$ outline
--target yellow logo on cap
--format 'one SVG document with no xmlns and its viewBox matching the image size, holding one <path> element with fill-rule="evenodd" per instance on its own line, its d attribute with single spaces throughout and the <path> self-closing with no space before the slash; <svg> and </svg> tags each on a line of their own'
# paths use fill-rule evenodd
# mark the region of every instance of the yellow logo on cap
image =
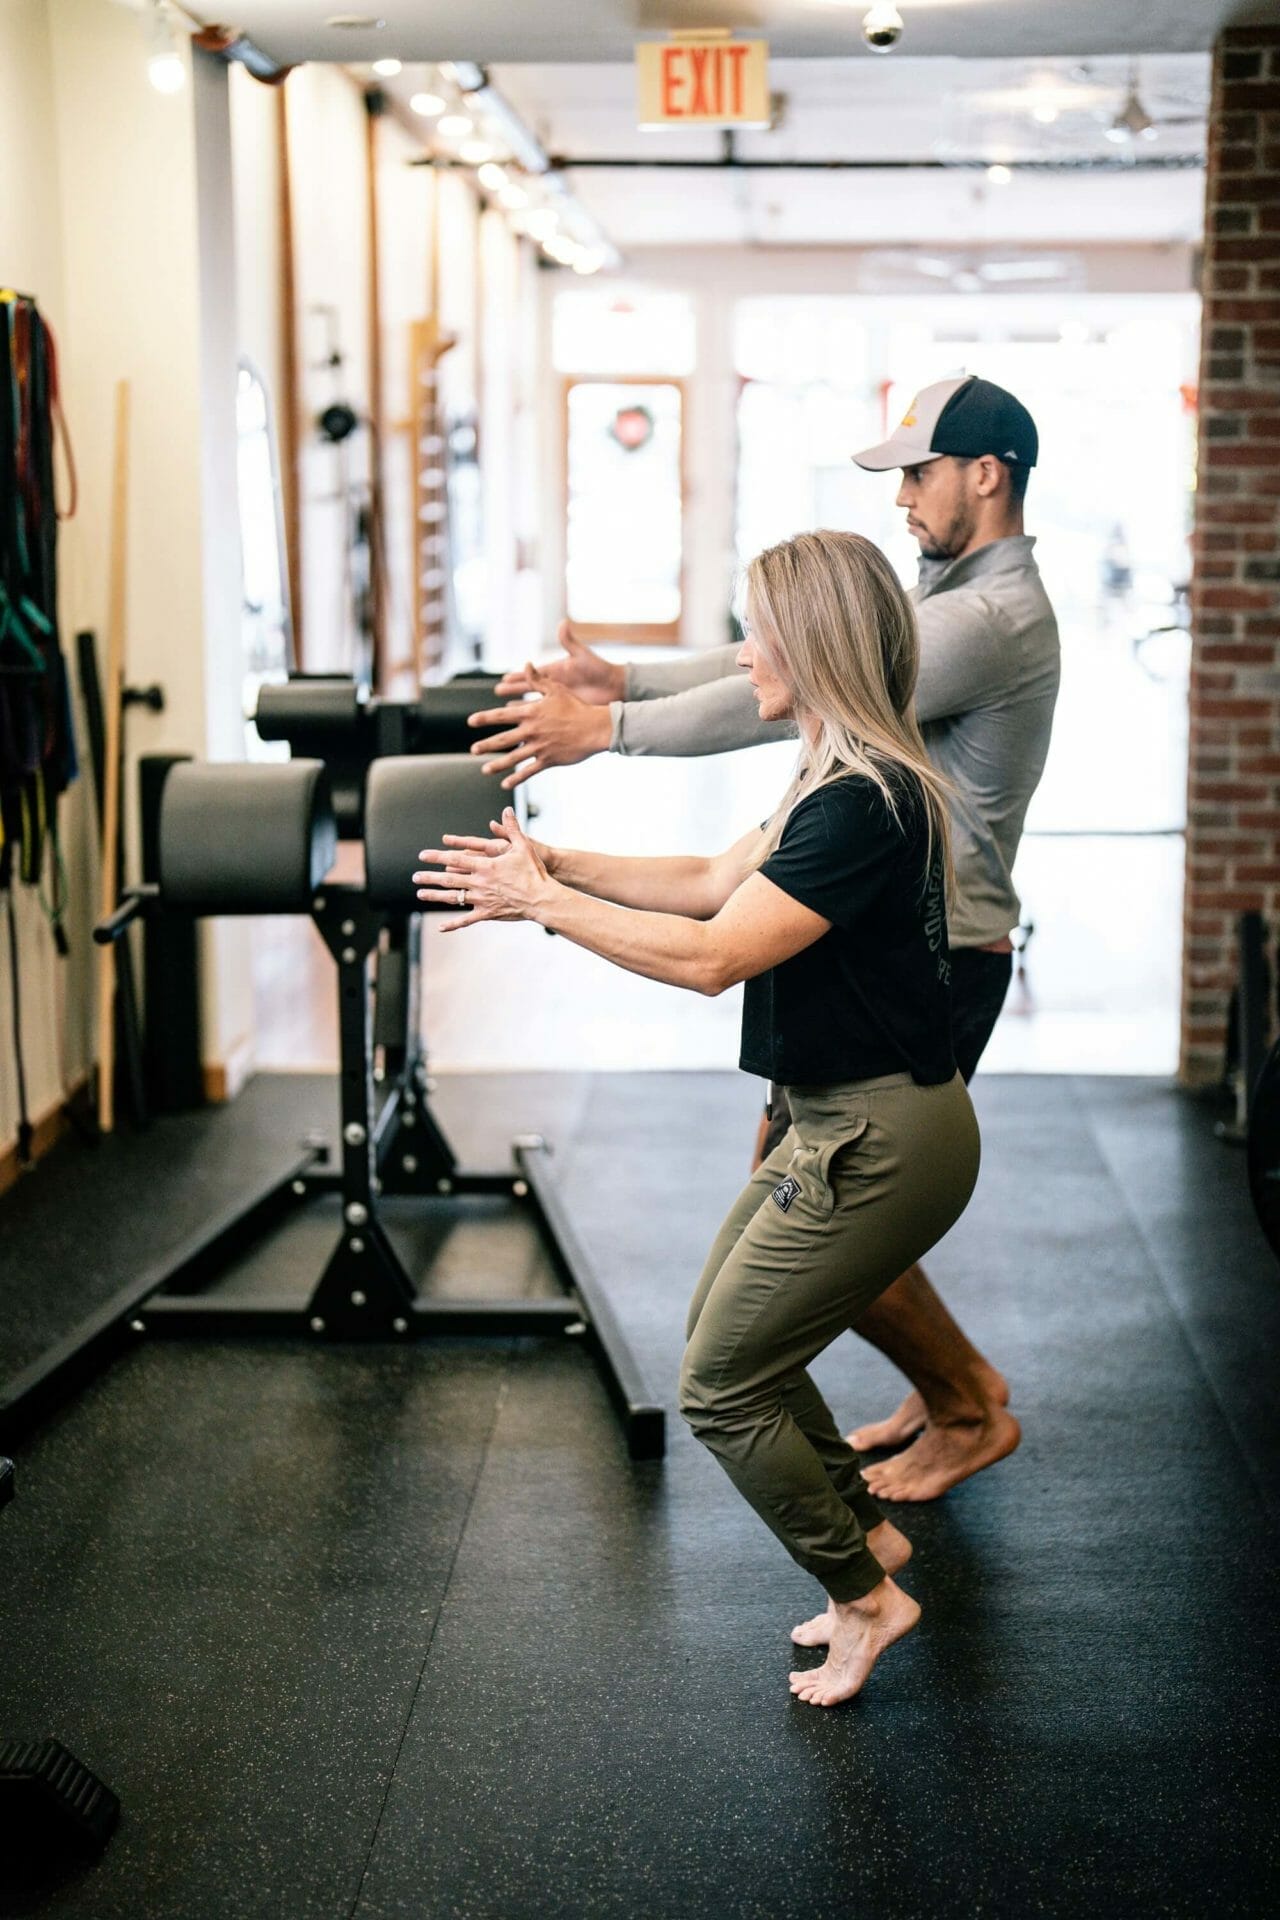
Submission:
<svg viewBox="0 0 1280 1920">
<path fill-rule="evenodd" d="M 908 411 L 900 423 L 902 427 L 914 427 L 917 423 L 917 417 L 914 412 Z"/>
</svg>

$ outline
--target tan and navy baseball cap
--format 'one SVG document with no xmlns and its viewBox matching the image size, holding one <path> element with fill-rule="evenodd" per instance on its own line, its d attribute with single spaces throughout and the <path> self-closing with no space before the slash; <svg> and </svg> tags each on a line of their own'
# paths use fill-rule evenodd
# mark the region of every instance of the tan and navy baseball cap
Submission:
<svg viewBox="0 0 1280 1920">
<path fill-rule="evenodd" d="M 874 471 L 921 465 L 945 455 L 964 457 L 994 456 L 1012 465 L 1034 467 L 1038 456 L 1038 434 L 1031 414 L 1014 396 L 1001 387 L 975 376 L 942 380 L 924 388 L 914 398 L 890 439 L 853 456 L 856 465 Z"/>
</svg>

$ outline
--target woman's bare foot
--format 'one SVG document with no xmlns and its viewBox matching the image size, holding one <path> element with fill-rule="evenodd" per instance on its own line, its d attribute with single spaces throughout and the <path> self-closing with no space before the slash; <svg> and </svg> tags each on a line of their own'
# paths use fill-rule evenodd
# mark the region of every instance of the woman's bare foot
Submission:
<svg viewBox="0 0 1280 1920">
<path fill-rule="evenodd" d="M 888 1578 L 857 1602 L 831 1604 L 835 1622 L 825 1663 L 819 1668 L 789 1674 L 791 1693 L 805 1703 L 828 1708 L 853 1697 L 861 1690 L 878 1658 L 895 1642 L 914 1629 L 920 1617 L 919 1605 Z"/>
<path fill-rule="evenodd" d="M 894 1413 L 885 1420 L 856 1429 L 846 1436 L 850 1446 L 860 1453 L 904 1444 L 925 1427 L 929 1419 L 928 1410 L 921 1394 L 914 1390 L 908 1394 Z M 1010 1396 L 1008 1382 L 997 1370 L 984 1363 L 975 1370 L 974 1380 L 980 1403 L 994 1407 L 1007 1407 Z"/>
<path fill-rule="evenodd" d="M 1020 1423 L 1003 1408 L 996 1408 L 981 1420 L 939 1424 L 930 1423 L 910 1447 L 886 1460 L 865 1466 L 862 1478 L 875 1498 L 901 1502 L 926 1502 L 937 1498 L 960 1482 L 1013 1453 L 1021 1439 Z"/>
<path fill-rule="evenodd" d="M 887 1576 L 893 1576 L 903 1568 L 911 1558 L 913 1549 L 909 1540 L 887 1519 L 866 1534 L 867 1543 Z M 828 1601 L 828 1607 L 824 1612 L 795 1627 L 789 1637 L 799 1646 L 814 1647 L 829 1645 L 837 1624 L 837 1616 L 832 1602 Z"/>
</svg>

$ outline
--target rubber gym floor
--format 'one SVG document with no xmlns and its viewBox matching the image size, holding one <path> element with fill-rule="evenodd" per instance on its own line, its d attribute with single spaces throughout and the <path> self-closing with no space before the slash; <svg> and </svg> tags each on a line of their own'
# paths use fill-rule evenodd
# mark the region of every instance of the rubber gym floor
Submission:
<svg viewBox="0 0 1280 1920">
<path fill-rule="evenodd" d="M 976 1082 L 986 1159 L 976 1200 L 929 1265 L 960 1319 L 1009 1374 L 1026 1435 L 1020 1453 L 929 1507 L 894 1510 L 917 1547 L 904 1581 L 925 1608 L 921 1630 L 884 1660 L 858 1703 L 825 1713 L 790 1700 L 788 1629 L 818 1596 L 673 1415 L 666 1462 L 632 1465 L 589 1357 L 574 1342 L 445 1342 L 408 1348 L 143 1342 L 17 1448 L 18 1497 L 0 1519 L 0 1732 L 59 1736 L 121 1796 L 120 1829 L 97 1864 L 3 1910 L 126 1920 L 618 1916 L 623 1920 L 934 1920 L 935 1916 L 1272 1914 L 1276 1909 L 1275 1513 L 1280 1275 L 1248 1207 L 1242 1156 L 1212 1138 L 1212 1109 L 1156 1081 L 990 1077 Z M 512 1134 L 536 1128 L 554 1141 L 565 1197 L 659 1397 L 671 1409 L 686 1299 L 715 1226 L 742 1179 L 756 1089 L 732 1074 L 449 1077 L 436 1103 L 466 1161 L 501 1164 Z M 15 1370 L 292 1151 L 307 1127 L 331 1125 L 329 1078 L 261 1077 L 237 1102 L 92 1149 L 70 1140 L 0 1204 L 5 1372 Z M 527 1225 L 497 1201 L 429 1202 L 403 1225 L 443 1289 L 540 1291 L 552 1282 Z M 876 1416 L 894 1402 L 898 1377 L 850 1336 L 816 1370 L 840 1418 Z M 308 1292 L 330 1229 L 302 1221 L 262 1258 Z"/>
</svg>

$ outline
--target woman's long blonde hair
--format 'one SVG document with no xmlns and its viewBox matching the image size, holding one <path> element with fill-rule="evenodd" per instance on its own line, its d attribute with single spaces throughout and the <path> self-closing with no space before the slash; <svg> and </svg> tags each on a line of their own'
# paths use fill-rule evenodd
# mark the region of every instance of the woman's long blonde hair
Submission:
<svg viewBox="0 0 1280 1920">
<path fill-rule="evenodd" d="M 761 860 L 774 850 L 797 800 L 852 772 L 875 782 L 895 819 L 900 818 L 903 773 L 919 788 L 926 811 L 927 845 L 923 885 L 940 848 L 948 892 L 951 880 L 949 807 L 954 791 L 929 760 L 912 705 L 918 672 L 919 644 L 913 608 L 884 554 L 871 541 L 851 533 L 823 530 L 796 536 L 757 555 L 746 573 L 746 608 L 752 639 L 791 692 L 798 723 L 808 717 L 817 725 L 811 741 L 802 728 L 800 757 L 791 781 L 767 827 Z"/>
</svg>

